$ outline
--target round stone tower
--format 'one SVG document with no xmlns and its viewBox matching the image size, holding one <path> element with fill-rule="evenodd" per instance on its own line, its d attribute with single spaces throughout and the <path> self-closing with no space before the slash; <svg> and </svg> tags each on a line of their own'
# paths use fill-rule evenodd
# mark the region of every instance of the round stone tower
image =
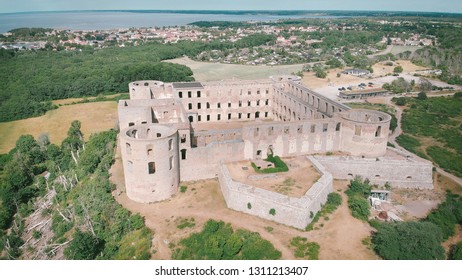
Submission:
<svg viewBox="0 0 462 280">
<path fill-rule="evenodd" d="M 178 189 L 180 176 L 179 169 L 178 138 L 177 130 L 173 127 L 157 124 L 145 125 L 133 126 L 122 130 L 120 134 L 120 140 L 125 178 L 125 183 L 127 196 L 134 201 L 146 203 L 155 202 L 167 199 L 176 193 Z"/>
<path fill-rule="evenodd" d="M 150 81 L 136 81 L 129 84 L 129 91 L 131 100 L 138 99 L 154 99 L 165 98 L 165 91 L 164 82 L 158 81 L 148 80 Z"/>
<path fill-rule="evenodd" d="M 376 157 L 384 155 L 386 152 L 391 116 L 385 113 L 373 110 L 357 109 L 353 109 L 345 112 L 338 113 L 342 120 L 341 138 L 340 145 L 340 150 L 355 156 Z"/>
</svg>

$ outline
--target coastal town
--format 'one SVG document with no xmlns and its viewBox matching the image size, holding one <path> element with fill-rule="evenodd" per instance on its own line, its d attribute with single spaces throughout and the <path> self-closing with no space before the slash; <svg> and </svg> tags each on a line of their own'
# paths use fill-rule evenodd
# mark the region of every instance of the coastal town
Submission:
<svg viewBox="0 0 462 280">
<path fill-rule="evenodd" d="M 315 62 L 322 61 L 331 56 L 341 58 L 347 51 L 353 55 L 372 55 L 385 50 L 387 46 L 403 46 L 418 47 L 429 46 L 437 44 L 437 40 L 435 36 L 416 33 L 398 33 L 376 38 L 359 41 L 359 45 L 348 49 L 344 46 L 331 46 L 324 36 L 330 32 L 363 31 L 387 25 L 395 27 L 404 26 L 408 27 L 416 24 L 408 21 L 403 22 L 379 20 L 358 23 L 342 22 L 323 22 L 314 21 L 308 25 L 298 22 L 291 24 L 283 21 L 267 22 L 249 22 L 225 25 L 218 23 L 215 27 L 212 23 L 205 26 L 200 22 L 184 26 L 121 29 L 107 30 L 68 30 L 40 29 L 32 36 L 21 36 L 21 32 L 6 32 L 0 35 L 0 48 L 19 50 L 33 50 L 46 49 L 58 51 L 81 51 L 86 48 L 93 49 L 98 49 L 116 46 L 117 47 L 137 46 L 151 42 L 158 42 L 164 44 L 175 44 L 183 41 L 209 43 L 213 42 L 226 43 L 235 43 L 247 37 L 267 36 L 274 40 L 263 40 L 261 45 L 254 47 L 245 47 L 230 49 L 211 49 L 200 53 L 194 59 L 199 61 L 254 65 L 277 65 Z"/>
</svg>

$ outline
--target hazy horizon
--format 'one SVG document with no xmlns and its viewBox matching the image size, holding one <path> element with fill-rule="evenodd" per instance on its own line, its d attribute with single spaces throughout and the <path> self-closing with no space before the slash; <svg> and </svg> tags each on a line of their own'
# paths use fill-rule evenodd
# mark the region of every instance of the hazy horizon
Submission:
<svg viewBox="0 0 462 280">
<path fill-rule="evenodd" d="M 368 11 L 401 12 L 423 12 L 462 13 L 462 1 L 441 0 L 436 4 L 434 0 L 410 0 L 406 1 L 398 0 L 377 0 L 373 1 L 353 0 L 346 1 L 342 0 L 308 0 L 301 2 L 298 0 L 288 0 L 284 1 L 274 0 L 237 0 L 225 2 L 210 0 L 199 0 L 195 1 L 183 0 L 171 0 L 167 2 L 159 0 L 145 1 L 147 0 L 133 0 L 129 1 L 119 0 L 103 0 L 99 1 L 89 0 L 82 0 L 78 1 L 70 0 L 18 0 L 14 1 L 6 0 L 0 0 L 0 13 L 52 12 L 78 11 L 125 10 L 166 10 L 185 11 L 189 10 L 226 11 L 339 11 Z"/>
</svg>

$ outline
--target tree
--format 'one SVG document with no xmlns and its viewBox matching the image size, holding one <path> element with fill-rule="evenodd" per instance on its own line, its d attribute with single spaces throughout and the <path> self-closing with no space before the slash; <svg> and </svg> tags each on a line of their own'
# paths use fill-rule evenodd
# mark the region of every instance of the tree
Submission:
<svg viewBox="0 0 462 280">
<path fill-rule="evenodd" d="M 420 100 L 424 100 L 427 99 L 427 96 L 425 92 L 419 92 L 416 98 Z"/>
<path fill-rule="evenodd" d="M 377 233 L 374 234 L 372 241 L 374 243 L 376 252 L 383 258 L 389 260 L 440 260 L 445 259 L 445 252 L 440 243 L 443 242 L 441 230 L 434 224 L 427 222 L 399 222 L 395 223 L 383 223 L 379 225 Z"/>
<path fill-rule="evenodd" d="M 390 90 L 395 93 L 403 93 L 411 90 L 410 84 L 403 78 L 401 76 L 393 81 L 392 82 L 389 89 Z M 385 89 L 385 85 L 384 83 L 384 87 Z"/>
<path fill-rule="evenodd" d="M 370 209 L 369 202 L 364 198 L 356 195 L 351 197 L 348 200 L 349 207 L 351 211 L 353 217 L 354 217 L 361 220 L 367 221 L 369 217 L 370 213 Z"/>
<path fill-rule="evenodd" d="M 433 88 L 433 87 L 432 83 L 428 80 L 424 78 L 421 78 L 420 80 L 420 84 L 419 86 L 421 91 L 427 92 L 432 90 Z"/>
<path fill-rule="evenodd" d="M 402 66 L 396 66 L 393 71 L 395 73 L 402 73 L 403 71 L 403 70 Z"/>
<path fill-rule="evenodd" d="M 327 77 L 327 73 L 324 71 L 322 67 L 318 66 L 317 66 L 313 69 L 315 72 L 315 76 L 319 78 L 325 78 Z"/>
<path fill-rule="evenodd" d="M 400 98 L 396 98 L 394 101 L 396 105 L 401 106 L 405 106 L 407 101 L 406 102 L 406 98 L 404 97 L 398 97 Z"/>
<path fill-rule="evenodd" d="M 335 58 L 332 58 L 326 62 L 326 65 L 329 65 L 331 69 L 332 68 L 338 68 L 343 66 L 341 62 L 340 60 L 339 62 L 339 60 Z"/>
<path fill-rule="evenodd" d="M 454 260 L 462 260 L 462 242 L 460 242 L 453 246 L 453 247 L 450 252 L 449 259 Z"/>
<path fill-rule="evenodd" d="M 67 259 L 78 260 L 91 260 L 95 259 L 98 254 L 104 249 L 104 241 L 94 236 L 88 232 L 81 232 L 78 228 L 73 236 L 73 239 L 70 243 L 68 247 L 64 250 L 64 254 Z"/>
</svg>

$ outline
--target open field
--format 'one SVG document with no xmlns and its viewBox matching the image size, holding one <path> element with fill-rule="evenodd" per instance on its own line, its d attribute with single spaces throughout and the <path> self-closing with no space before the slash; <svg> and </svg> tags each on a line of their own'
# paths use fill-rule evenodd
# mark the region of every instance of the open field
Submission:
<svg viewBox="0 0 462 280">
<path fill-rule="evenodd" d="M 56 105 L 68 105 L 77 102 L 81 102 L 85 100 L 89 100 L 90 101 L 99 98 L 99 97 L 110 98 L 116 97 L 120 95 L 120 93 L 115 93 L 117 94 L 106 95 L 102 95 L 90 97 L 74 98 L 61 99 L 57 100 L 53 100 L 52 103 Z"/>
<path fill-rule="evenodd" d="M 420 46 L 403 46 L 393 45 L 390 52 L 395 55 L 401 53 L 408 51 L 415 52 L 417 50 L 423 48 Z"/>
<path fill-rule="evenodd" d="M 228 163 L 227 166 L 233 179 L 244 184 L 293 197 L 302 197 L 309 189 L 321 176 L 308 160 L 302 156 L 301 157 L 289 158 L 285 158 L 281 159 L 289 166 L 289 172 L 283 172 L 264 174 L 256 173 L 252 167 L 250 161 L 241 161 Z"/>
<path fill-rule="evenodd" d="M 200 62 L 194 61 L 186 57 L 169 60 L 164 60 L 167 62 L 182 64 L 190 67 L 194 74 L 193 77 L 198 81 L 212 81 L 237 78 L 235 79 L 256 79 L 267 78 L 273 75 L 290 74 L 302 70 L 302 65 L 266 66 L 262 65 L 257 66 L 229 64 L 218 63 Z"/>
<path fill-rule="evenodd" d="M 16 141 L 21 135 L 30 134 L 37 138 L 42 133 L 48 133 L 52 143 L 60 143 L 67 135 L 67 131 L 72 121 L 77 120 L 81 121 L 82 125 L 81 129 L 86 140 L 93 133 L 109 130 L 116 127 L 117 121 L 117 102 L 97 102 L 71 105 L 59 107 L 60 108 L 48 112 L 43 116 L 10 122 L 0 123 L 0 153 L 6 153 L 15 146 Z"/>
</svg>

